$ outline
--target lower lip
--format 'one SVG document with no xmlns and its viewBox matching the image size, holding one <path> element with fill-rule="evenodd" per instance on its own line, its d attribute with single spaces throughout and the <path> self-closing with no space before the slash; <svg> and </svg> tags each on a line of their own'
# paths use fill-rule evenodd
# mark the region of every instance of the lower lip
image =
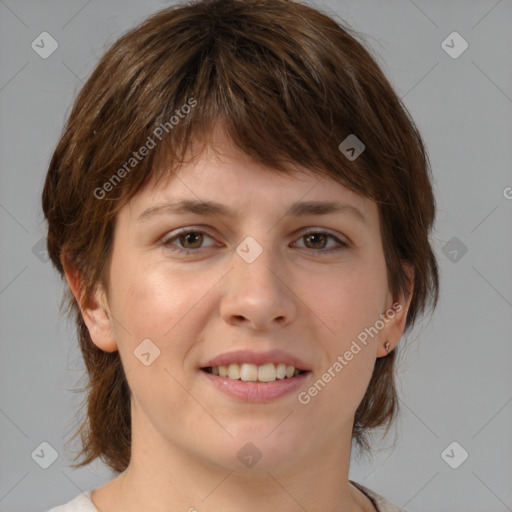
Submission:
<svg viewBox="0 0 512 512">
<path fill-rule="evenodd" d="M 231 379 L 214 375 L 204 371 L 198 370 L 203 374 L 219 389 L 226 394 L 246 402 L 251 402 L 255 403 L 262 402 L 266 402 L 280 398 L 296 391 L 301 387 L 309 376 L 311 372 L 306 372 L 292 378 L 278 379 L 272 382 L 267 383 L 246 381 Z"/>
</svg>

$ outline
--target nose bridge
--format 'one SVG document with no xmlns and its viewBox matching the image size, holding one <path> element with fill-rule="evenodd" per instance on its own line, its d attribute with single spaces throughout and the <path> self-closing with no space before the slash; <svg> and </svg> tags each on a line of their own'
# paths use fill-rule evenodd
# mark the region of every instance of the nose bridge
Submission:
<svg viewBox="0 0 512 512">
<path fill-rule="evenodd" d="M 260 244 L 254 237 L 250 236 L 244 239 L 236 248 L 236 254 L 233 255 L 233 277 L 234 283 L 237 287 L 251 289 L 255 292 L 261 289 L 275 286 L 276 270 L 279 266 L 275 248 L 270 247 L 270 243 L 268 239 L 264 241 Z"/>
<path fill-rule="evenodd" d="M 256 327 L 262 328 L 269 325 L 276 320 L 289 322 L 294 318 L 296 313 L 296 305 L 290 288 L 285 285 L 286 277 L 286 265 L 281 262 L 279 250 L 271 246 L 270 238 L 268 237 L 260 243 L 254 237 L 248 236 L 237 246 L 236 252 L 233 256 L 233 268 L 229 275 L 228 286 L 223 305 L 223 313 L 227 321 L 232 321 L 233 318 L 246 320 Z"/>
</svg>

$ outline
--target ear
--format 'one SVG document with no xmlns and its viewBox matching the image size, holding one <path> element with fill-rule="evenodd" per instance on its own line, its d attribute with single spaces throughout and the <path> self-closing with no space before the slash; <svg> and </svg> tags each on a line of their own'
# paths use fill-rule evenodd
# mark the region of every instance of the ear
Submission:
<svg viewBox="0 0 512 512">
<path fill-rule="evenodd" d="M 383 314 L 383 321 L 385 325 L 380 334 L 380 341 L 377 350 L 377 357 L 385 357 L 388 353 L 385 348 L 386 343 L 389 343 L 389 352 L 391 352 L 399 342 L 403 335 L 414 288 L 414 272 L 413 267 L 409 264 L 403 264 L 404 270 L 408 278 L 407 293 L 401 292 L 398 300 L 394 301 L 390 290 L 387 297 L 387 307 Z"/>
<path fill-rule="evenodd" d="M 79 306 L 85 323 L 87 327 L 92 340 L 97 347 L 106 352 L 113 352 L 118 349 L 117 342 L 114 335 L 113 322 L 113 318 L 110 312 L 106 294 L 104 288 L 101 284 L 97 285 L 92 298 L 87 303 L 83 301 L 80 277 L 79 272 L 75 269 L 68 266 L 64 266 L 64 270 L 67 282 Z"/>
</svg>

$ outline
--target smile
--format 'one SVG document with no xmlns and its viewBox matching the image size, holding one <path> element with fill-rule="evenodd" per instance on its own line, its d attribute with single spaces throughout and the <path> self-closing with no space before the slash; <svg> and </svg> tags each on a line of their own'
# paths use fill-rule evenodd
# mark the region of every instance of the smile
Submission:
<svg viewBox="0 0 512 512">
<path fill-rule="evenodd" d="M 278 379 L 280 380 L 295 377 L 306 371 L 298 369 L 291 365 L 287 365 L 283 363 L 276 364 L 272 363 L 268 363 L 260 365 L 249 363 L 231 363 L 233 364 L 202 368 L 202 370 L 214 375 L 235 380 L 241 380 L 247 382 L 272 382 Z"/>
<path fill-rule="evenodd" d="M 234 363 L 227 366 L 201 368 L 200 374 L 204 376 L 211 384 L 223 393 L 231 397 L 244 402 L 258 403 L 267 402 L 291 395 L 295 395 L 309 378 L 312 372 L 299 370 L 292 366 L 286 366 L 286 372 L 284 377 L 279 377 L 283 372 L 283 366 L 270 363 L 259 366 L 247 363 L 238 364 Z M 229 377 L 229 372 L 232 365 L 231 374 L 236 376 L 238 371 L 239 378 Z M 259 375 L 262 367 L 262 378 L 267 380 L 259 380 Z M 226 376 L 220 376 L 221 370 Z M 214 374 L 218 369 L 219 375 Z M 243 376 L 249 380 L 243 380 Z"/>
</svg>

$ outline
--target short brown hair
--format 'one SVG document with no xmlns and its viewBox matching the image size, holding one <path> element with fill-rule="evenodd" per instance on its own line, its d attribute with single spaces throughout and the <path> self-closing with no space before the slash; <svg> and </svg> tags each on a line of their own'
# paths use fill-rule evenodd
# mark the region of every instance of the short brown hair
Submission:
<svg viewBox="0 0 512 512">
<path fill-rule="evenodd" d="M 78 96 L 50 163 L 42 197 L 48 228 L 47 246 L 51 260 L 62 276 L 66 266 L 78 272 L 82 292 L 78 302 L 68 290 L 66 297 L 70 312 L 75 316 L 78 336 L 89 379 L 86 389 L 87 416 L 73 437 L 81 435 L 81 462 L 72 467 L 84 466 L 99 457 L 117 473 L 127 469 L 131 453 L 130 392 L 118 352 L 107 353 L 94 346 L 78 307 L 88 302 L 97 283 L 106 284 L 105 271 L 112 245 L 115 213 L 150 180 L 160 178 L 181 163 L 192 137 L 205 141 L 220 120 L 234 143 L 256 161 L 278 172 L 291 172 L 294 163 L 335 180 L 377 203 L 389 285 L 395 299 L 409 284 L 405 263 L 414 271 L 414 285 L 405 327 L 407 331 L 430 302 L 435 309 L 438 297 L 438 265 L 428 238 L 436 216 L 428 156 L 413 120 L 357 33 L 333 16 L 299 2 L 280 0 L 204 0 L 174 5 L 155 14 L 117 40 L 102 58 Z M 398 407 L 394 378 L 395 349 L 388 356 L 377 359 L 369 387 L 354 417 L 353 438 L 361 449 L 368 450 L 367 430 L 392 422 Z M 352 133 L 366 145 L 362 154 L 355 160 L 348 159 L 338 147 Z M 156 139 L 159 127 L 166 132 L 153 151 L 135 164 L 133 153 Z M 172 116 L 180 116 L 179 123 L 171 122 Z"/>
</svg>

